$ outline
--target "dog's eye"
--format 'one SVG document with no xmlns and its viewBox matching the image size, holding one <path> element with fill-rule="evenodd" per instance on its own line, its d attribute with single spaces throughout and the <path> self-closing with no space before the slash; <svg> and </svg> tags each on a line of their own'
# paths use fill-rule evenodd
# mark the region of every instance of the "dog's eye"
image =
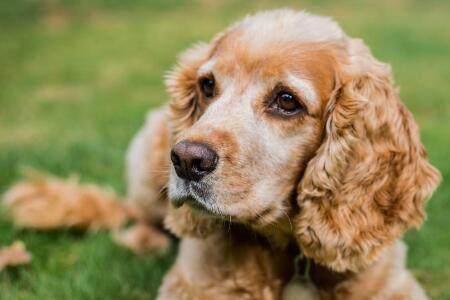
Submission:
<svg viewBox="0 0 450 300">
<path fill-rule="evenodd" d="M 287 91 L 279 91 L 275 96 L 269 108 L 272 112 L 280 115 L 289 116 L 295 115 L 303 110 L 303 108 L 296 97 L 291 93 Z"/>
<path fill-rule="evenodd" d="M 202 77 L 199 79 L 199 83 L 200 89 L 203 94 L 206 98 L 211 98 L 215 96 L 216 89 L 215 88 L 215 80 L 213 76 L 211 75 L 212 76 Z"/>
</svg>

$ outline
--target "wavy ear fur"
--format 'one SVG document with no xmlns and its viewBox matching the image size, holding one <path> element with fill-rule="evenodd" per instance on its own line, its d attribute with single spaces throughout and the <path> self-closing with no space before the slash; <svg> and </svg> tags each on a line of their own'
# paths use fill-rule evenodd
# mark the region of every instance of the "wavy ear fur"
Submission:
<svg viewBox="0 0 450 300">
<path fill-rule="evenodd" d="M 377 258 L 381 251 L 411 227 L 418 227 L 424 219 L 424 205 L 440 181 L 440 173 L 428 163 L 426 153 L 420 141 L 417 126 L 411 114 L 401 102 L 393 85 L 389 66 L 375 60 L 366 46 L 360 40 L 348 39 L 348 50 L 349 60 L 343 66 L 342 84 L 336 88 L 335 96 L 329 102 L 324 141 L 313 158 L 309 163 L 298 187 L 298 201 L 300 212 L 295 221 L 297 239 L 305 255 L 337 271 L 358 271 L 368 266 Z"/>
<path fill-rule="evenodd" d="M 206 60 L 211 50 L 210 44 L 205 43 L 199 43 L 185 51 L 179 56 L 177 65 L 167 74 L 165 83 L 169 94 L 171 98 L 170 105 L 170 113 L 172 129 L 172 133 L 176 136 L 181 131 L 193 125 L 199 114 L 196 88 L 197 80 L 197 70 Z"/>
</svg>

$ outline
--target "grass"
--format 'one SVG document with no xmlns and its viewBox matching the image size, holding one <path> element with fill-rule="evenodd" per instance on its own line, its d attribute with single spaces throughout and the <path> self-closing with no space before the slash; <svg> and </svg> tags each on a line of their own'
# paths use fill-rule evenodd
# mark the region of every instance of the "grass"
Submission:
<svg viewBox="0 0 450 300">
<path fill-rule="evenodd" d="M 257 9 L 279 7 L 279 1 L 147 1 L 141 0 L 130 2 L 115 0 L 50 1 L 23 0 L 0 2 L 0 193 L 19 178 L 20 166 L 30 166 L 66 176 L 74 172 L 81 174 L 83 179 L 112 186 L 122 194 L 125 189 L 123 178 L 123 157 L 128 142 L 143 120 L 147 110 L 167 101 L 161 77 L 174 62 L 178 52 L 197 40 L 206 40 L 237 18 Z M 450 204 L 447 197 L 450 193 L 450 164 L 447 157 L 450 152 L 450 105 L 448 101 L 450 70 L 450 2 L 397 0 L 363 1 L 350 0 L 342 2 L 312 1 L 285 1 L 283 6 L 290 6 L 334 16 L 350 35 L 363 37 L 380 59 L 391 63 L 404 101 L 413 112 L 422 130 L 422 138 L 429 152 L 431 160 L 441 171 L 445 180 L 428 205 L 428 220 L 420 231 L 408 233 L 405 239 L 409 245 L 409 265 L 433 299 L 450 299 Z M 0 217 L 0 245 L 19 239 L 24 241 L 34 256 L 32 265 L 0 273 L 0 300 L 41 299 L 152 299 L 164 273 L 173 261 L 175 249 L 163 257 L 137 257 L 111 243 L 108 233 L 76 233 L 69 231 L 43 233 L 24 231 L 12 227 L 5 218 Z"/>
</svg>

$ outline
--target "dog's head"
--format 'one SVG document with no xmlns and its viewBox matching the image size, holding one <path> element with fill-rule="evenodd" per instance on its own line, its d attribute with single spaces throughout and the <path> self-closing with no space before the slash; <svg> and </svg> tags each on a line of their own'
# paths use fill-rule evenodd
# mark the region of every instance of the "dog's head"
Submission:
<svg viewBox="0 0 450 300">
<path fill-rule="evenodd" d="M 183 212 L 189 212 L 189 220 L 182 225 L 195 232 L 196 217 L 206 220 L 225 219 L 259 228 L 293 217 L 295 237 L 306 255 L 336 270 L 356 270 L 370 263 L 384 246 L 395 239 L 407 229 L 422 223 L 424 202 L 439 182 L 439 174 L 426 160 L 426 154 L 420 142 L 416 125 L 411 115 L 399 100 L 392 84 L 389 66 L 375 60 L 361 40 L 350 39 L 331 19 L 288 10 L 277 10 L 248 17 L 217 36 L 211 43 L 198 45 L 182 55 L 179 64 L 169 76 L 167 82 L 172 99 L 171 106 L 173 145 L 171 153 L 172 165 L 169 184 L 169 198 L 176 207 L 183 206 Z"/>
</svg>

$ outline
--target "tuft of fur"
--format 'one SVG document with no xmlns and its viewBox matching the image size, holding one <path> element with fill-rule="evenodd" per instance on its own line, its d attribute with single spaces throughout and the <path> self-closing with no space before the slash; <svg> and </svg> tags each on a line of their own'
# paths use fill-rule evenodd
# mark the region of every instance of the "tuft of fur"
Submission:
<svg viewBox="0 0 450 300">
<path fill-rule="evenodd" d="M 80 184 L 77 178 L 72 177 L 66 180 L 40 174 L 29 174 L 28 178 L 12 186 L 3 196 L 3 204 L 6 208 L 14 224 L 19 227 L 42 230 L 51 230 L 63 228 L 74 228 L 84 230 L 95 230 L 104 229 L 113 231 L 113 240 L 118 244 L 129 249 L 136 254 L 142 254 L 150 252 L 165 252 L 170 245 L 169 237 L 150 224 L 146 223 L 148 219 L 144 208 L 136 206 L 139 203 L 131 203 L 120 201 L 119 197 L 111 190 L 92 184 Z M 126 230 L 122 228 L 130 221 L 138 222 Z"/>
<path fill-rule="evenodd" d="M 194 212 L 189 208 L 183 205 L 183 207 L 176 209 L 172 207 L 169 208 L 168 213 L 164 221 L 165 228 L 167 228 L 178 237 L 187 237 L 204 238 L 214 233 L 223 228 L 223 223 L 219 220 L 213 219 L 206 216 L 203 216 L 199 213 Z"/>
<path fill-rule="evenodd" d="M 148 253 L 155 253 L 153 252 L 161 253 L 165 252 L 170 246 L 170 240 L 168 236 L 155 228 L 144 223 L 137 223 L 129 228 L 113 233 L 113 238 L 116 243 L 124 247 L 129 249 L 136 254 L 142 255 Z"/>
<path fill-rule="evenodd" d="M 94 230 L 101 229 L 116 229 L 124 225 L 131 215 L 131 211 L 122 203 L 118 201 L 118 197 L 111 191 L 89 184 L 80 184 L 76 178 L 71 178 L 67 180 L 63 180 L 53 177 L 40 177 L 29 178 L 13 185 L 5 194 L 3 198 L 3 203 L 6 207 L 15 225 L 20 227 L 45 230 L 69 227 Z"/>
<path fill-rule="evenodd" d="M 15 266 L 27 264 L 30 262 L 32 257 L 30 253 L 26 251 L 25 245 L 21 241 L 17 241 L 9 246 L 0 248 L 0 271 L 9 266 Z"/>
<path fill-rule="evenodd" d="M 284 288 L 283 293 L 283 300 L 320 300 L 320 297 L 316 288 L 310 283 L 302 283 L 298 281 L 293 281 L 295 282 L 291 282 Z"/>
</svg>

